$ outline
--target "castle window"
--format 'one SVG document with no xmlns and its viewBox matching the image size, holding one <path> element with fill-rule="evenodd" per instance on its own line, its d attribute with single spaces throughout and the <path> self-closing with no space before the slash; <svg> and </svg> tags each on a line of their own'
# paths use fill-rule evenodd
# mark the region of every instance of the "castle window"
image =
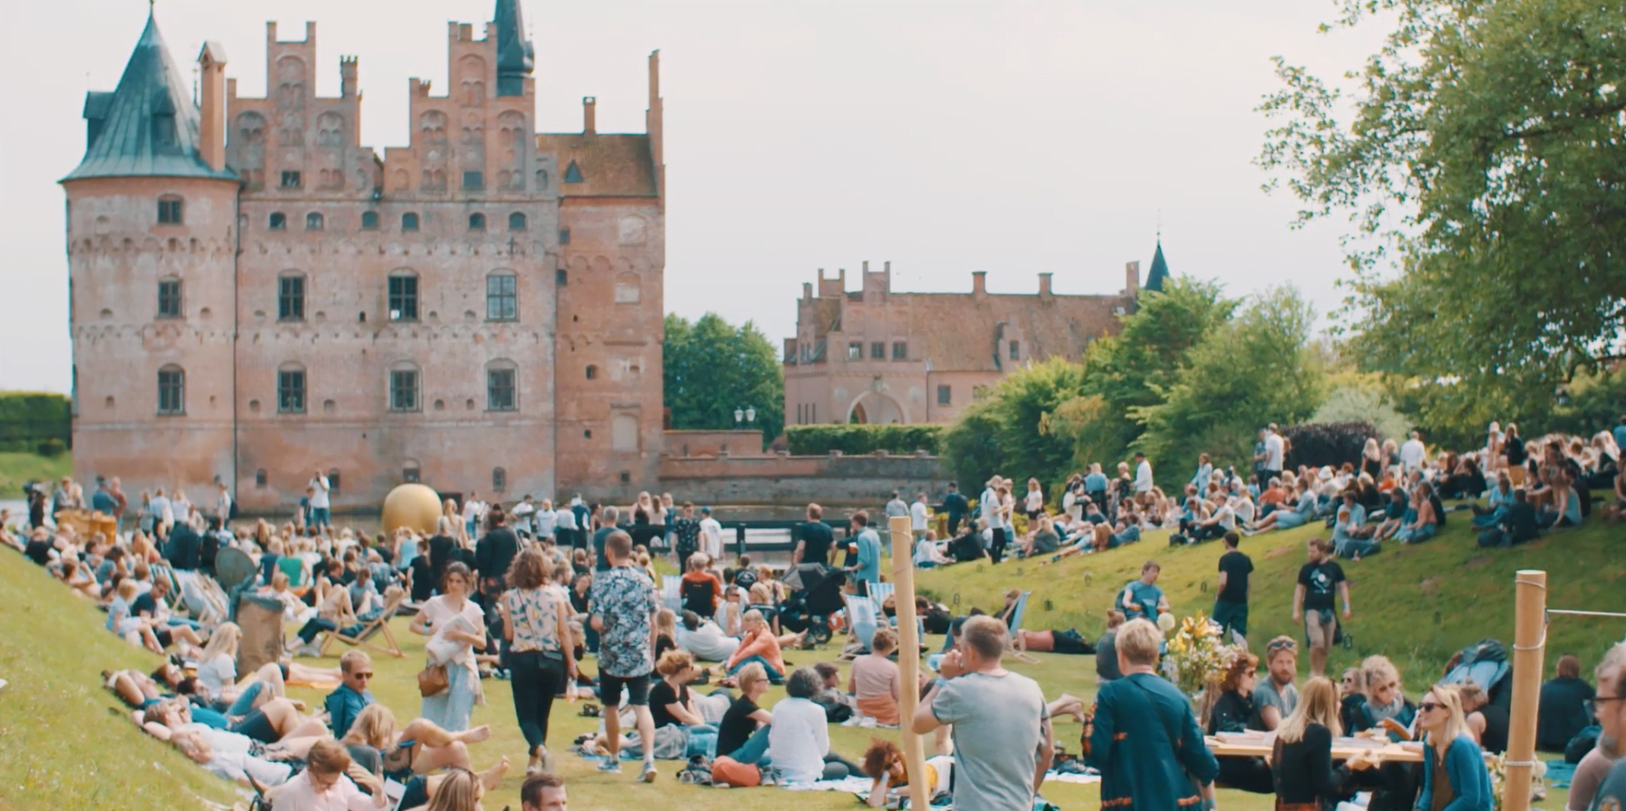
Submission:
<svg viewBox="0 0 1626 811">
<path fill-rule="evenodd" d="M 391 370 L 389 374 L 389 410 L 395 412 L 410 412 L 419 410 L 419 374 L 417 369 L 411 366 Z"/>
<path fill-rule="evenodd" d="M 937 388 L 937 405 L 950 405 L 952 401 L 951 386 L 947 385 L 939 385 Z"/>
<path fill-rule="evenodd" d="M 307 214 L 305 222 L 305 227 L 307 231 L 321 231 L 324 227 L 324 219 L 322 214 L 316 212 L 312 212 Z"/>
<path fill-rule="evenodd" d="M 512 232 L 523 232 L 527 230 L 528 226 L 527 218 L 525 214 L 521 212 L 514 212 L 509 215 L 508 222 L 508 230 Z"/>
<path fill-rule="evenodd" d="M 559 229 L 558 235 L 559 237 L 559 245 L 569 245 L 571 236 L 570 229 L 565 228 L 563 229 Z"/>
<path fill-rule="evenodd" d="M 340 471 L 335 468 L 331 468 L 328 472 L 327 477 L 329 481 L 329 488 L 330 496 L 339 494 L 341 487 L 341 482 Z"/>
<path fill-rule="evenodd" d="M 180 367 L 171 365 L 160 368 L 157 377 L 158 401 L 157 413 L 167 415 L 185 414 L 185 373 Z"/>
<path fill-rule="evenodd" d="M 564 269 L 556 269 L 556 286 L 560 287 L 567 286 L 568 280 L 568 272 Z"/>
<path fill-rule="evenodd" d="M 158 207 L 157 214 L 159 224 L 178 225 L 183 223 L 183 200 L 178 197 L 162 197 L 157 202 Z"/>
<path fill-rule="evenodd" d="M 302 368 L 295 365 L 278 371 L 277 378 L 278 400 L 278 412 L 297 414 L 306 412 L 306 371 Z"/>
<path fill-rule="evenodd" d="M 401 220 L 401 228 L 403 232 L 415 232 L 419 230 L 419 215 L 416 213 L 409 212 L 403 214 Z"/>
<path fill-rule="evenodd" d="M 580 183 L 584 181 L 583 175 L 575 160 L 572 160 L 567 167 L 563 176 L 564 183 Z"/>
<path fill-rule="evenodd" d="M 502 492 L 506 490 L 507 482 L 507 474 L 505 468 L 497 467 L 492 470 L 492 490 L 498 492 Z"/>
<path fill-rule="evenodd" d="M 474 213 L 469 216 L 468 221 L 468 230 L 478 232 L 482 232 L 486 230 L 486 219 L 484 214 L 478 213 Z"/>
<path fill-rule="evenodd" d="M 494 361 L 487 369 L 487 386 L 488 402 L 487 409 L 491 411 L 512 411 L 517 409 L 517 397 L 516 370 L 512 364 L 505 361 Z"/>
<path fill-rule="evenodd" d="M 862 342 L 851 342 L 848 344 L 847 359 L 850 361 L 863 359 L 863 346 Z"/>
<path fill-rule="evenodd" d="M 377 212 L 371 211 L 362 212 L 361 219 L 361 230 L 378 230 L 379 226 L 379 216 Z"/>
<path fill-rule="evenodd" d="M 594 380 L 597 376 L 597 367 L 594 365 L 588 365 L 585 369 L 585 377 L 589 380 Z"/>
<path fill-rule="evenodd" d="M 479 171 L 464 171 L 462 177 L 462 189 L 473 191 L 483 190 L 483 172 Z"/>
<path fill-rule="evenodd" d="M 870 355 L 871 359 L 880 360 L 884 360 L 886 356 L 886 346 L 884 342 L 872 342 L 870 348 Z"/>
<path fill-rule="evenodd" d="M 272 212 L 269 216 L 269 220 L 268 224 L 269 230 L 276 231 L 286 230 L 286 218 L 284 213 L 280 212 Z"/>
<path fill-rule="evenodd" d="M 420 468 L 415 464 L 409 464 L 402 469 L 402 478 L 405 483 L 418 483 L 421 478 Z"/>
<path fill-rule="evenodd" d="M 1008 353 L 1009 352 L 1009 360 L 1021 360 L 1021 352 L 1020 341 L 1009 341 Z"/>
<path fill-rule="evenodd" d="M 182 282 L 178 279 L 171 278 L 158 281 L 158 301 L 157 318 L 182 318 Z"/>
<path fill-rule="evenodd" d="M 281 171 L 280 181 L 281 187 L 287 189 L 296 189 L 301 187 L 302 183 L 301 173 L 297 171 Z"/>
<path fill-rule="evenodd" d="M 517 319 L 517 277 L 510 273 L 493 273 L 486 278 L 487 321 L 509 321 Z"/>
<path fill-rule="evenodd" d="M 892 360 L 897 361 L 908 361 L 908 346 L 906 342 L 893 342 L 892 347 Z"/>
<path fill-rule="evenodd" d="M 278 277 L 278 321 L 304 321 L 305 285 L 305 278 L 301 275 L 294 274 Z"/>
<path fill-rule="evenodd" d="M 264 468 L 255 470 L 255 488 L 263 488 L 267 486 L 267 472 Z"/>
<path fill-rule="evenodd" d="M 410 322 L 418 320 L 418 276 L 409 272 L 401 272 L 390 276 L 388 280 L 388 301 L 389 321 Z"/>
</svg>

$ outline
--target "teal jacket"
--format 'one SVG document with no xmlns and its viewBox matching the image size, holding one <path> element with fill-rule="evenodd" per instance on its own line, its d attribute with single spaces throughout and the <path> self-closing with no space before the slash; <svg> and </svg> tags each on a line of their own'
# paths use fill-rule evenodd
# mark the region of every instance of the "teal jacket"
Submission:
<svg viewBox="0 0 1626 811">
<path fill-rule="evenodd" d="M 1443 764 L 1455 798 L 1445 806 L 1444 811 L 1494 811 L 1494 797 L 1489 774 L 1481 749 L 1468 735 L 1461 735 L 1448 746 Z M 1432 806 L 1435 750 L 1433 742 L 1429 741 L 1425 746 L 1425 758 L 1423 772 L 1423 786 L 1415 807 L 1420 811 L 1429 811 Z"/>
<path fill-rule="evenodd" d="M 1157 675 L 1135 674 L 1103 684 L 1097 696 L 1088 763 L 1102 773 L 1101 806 L 1104 811 L 1168 811 L 1199 808 L 1201 800 L 1192 780 L 1201 785 L 1212 783 L 1218 771 L 1217 760 L 1206 746 L 1188 700 L 1175 686 Z"/>
</svg>

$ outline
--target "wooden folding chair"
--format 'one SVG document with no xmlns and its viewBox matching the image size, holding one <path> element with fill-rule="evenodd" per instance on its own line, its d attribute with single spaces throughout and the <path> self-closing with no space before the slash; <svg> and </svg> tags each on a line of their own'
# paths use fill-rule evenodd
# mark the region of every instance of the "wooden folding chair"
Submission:
<svg viewBox="0 0 1626 811">
<path fill-rule="evenodd" d="M 892 597 L 895 592 L 895 584 L 890 582 L 870 582 L 867 587 L 868 595 L 875 604 L 877 612 L 884 614 L 884 604 L 887 598 Z"/>
<path fill-rule="evenodd" d="M 1039 662 L 1037 658 L 1019 649 L 1015 643 L 1022 631 L 1025 609 L 1032 591 L 1027 591 L 1022 593 L 1011 609 L 1010 632 L 1006 655 L 1024 663 L 1035 664 Z"/>
<path fill-rule="evenodd" d="M 362 646 L 398 658 L 403 658 L 404 654 L 401 650 L 389 626 L 389 620 L 395 616 L 395 612 L 408 596 L 404 589 L 388 601 L 378 617 L 367 623 L 355 635 L 347 635 L 341 630 L 327 632 L 320 648 L 320 655 L 326 657 L 332 644 L 336 641 L 352 646 Z M 375 636 L 382 636 L 386 644 L 381 645 L 371 640 Z"/>
</svg>

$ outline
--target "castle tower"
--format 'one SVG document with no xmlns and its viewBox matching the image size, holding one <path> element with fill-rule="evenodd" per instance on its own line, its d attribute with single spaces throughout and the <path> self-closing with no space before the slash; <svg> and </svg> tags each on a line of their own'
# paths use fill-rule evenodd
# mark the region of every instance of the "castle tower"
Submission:
<svg viewBox="0 0 1626 811">
<path fill-rule="evenodd" d="M 223 162 L 222 49 L 211 42 L 200 57 L 204 93 L 199 111 L 151 16 L 114 92 L 88 92 L 83 113 L 87 123 L 87 147 L 82 163 L 61 181 L 68 198 L 67 236 L 76 410 L 74 423 L 75 477 L 84 481 L 95 475 L 122 475 L 127 492 L 188 484 L 201 502 L 201 484 L 232 473 L 234 281 L 238 180 Z"/>
</svg>

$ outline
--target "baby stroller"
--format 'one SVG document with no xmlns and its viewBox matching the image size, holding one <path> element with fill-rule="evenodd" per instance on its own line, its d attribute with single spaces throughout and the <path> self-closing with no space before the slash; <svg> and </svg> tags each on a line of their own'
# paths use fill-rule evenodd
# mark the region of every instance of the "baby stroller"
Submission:
<svg viewBox="0 0 1626 811">
<path fill-rule="evenodd" d="M 783 578 L 792 591 L 778 614 L 781 626 L 795 632 L 806 632 L 808 639 L 818 644 L 825 644 L 833 637 L 828 618 L 844 609 L 843 586 L 845 582 L 845 571 L 819 562 L 795 565 Z"/>
</svg>

